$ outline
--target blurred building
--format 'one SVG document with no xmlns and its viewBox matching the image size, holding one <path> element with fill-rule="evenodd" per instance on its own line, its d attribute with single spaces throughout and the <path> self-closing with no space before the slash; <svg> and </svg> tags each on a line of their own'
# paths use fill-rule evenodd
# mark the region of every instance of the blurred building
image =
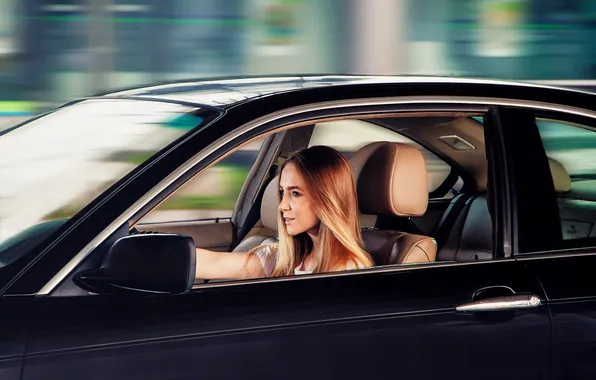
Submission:
<svg viewBox="0 0 596 380">
<path fill-rule="evenodd" d="M 0 113 L 10 114 L 27 113 L 47 103 L 54 104 L 97 91 L 171 79 L 227 75 L 303 73 L 431 74 L 519 79 L 588 79 L 596 77 L 596 46 L 592 41 L 596 36 L 596 1 L 587 0 L 63 0 L 2 0 L 0 4 Z"/>
</svg>

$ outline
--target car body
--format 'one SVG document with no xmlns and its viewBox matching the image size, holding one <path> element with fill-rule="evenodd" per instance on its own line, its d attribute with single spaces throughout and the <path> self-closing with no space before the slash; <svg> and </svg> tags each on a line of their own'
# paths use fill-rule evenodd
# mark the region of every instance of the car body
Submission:
<svg viewBox="0 0 596 380">
<path fill-rule="evenodd" d="M 593 235 L 590 149 L 596 147 L 588 137 L 578 137 L 572 143 L 584 149 L 565 159 L 586 164 L 570 175 L 568 189 L 559 191 L 543 143 L 537 124 L 544 118 L 578 126 L 589 136 L 596 123 L 596 95 L 568 89 L 501 81 L 426 77 L 292 76 L 186 81 L 118 91 L 77 100 L 0 134 L 0 142 L 18 135 L 20 140 L 6 143 L 3 173 L 17 184 L 3 194 L 13 206 L 4 210 L 6 235 L 0 243 L 1 378 L 30 380 L 57 378 L 163 379 L 218 378 L 370 378 L 389 375 L 403 378 L 592 379 L 596 374 L 593 357 L 596 353 L 596 282 L 591 279 L 596 260 Z M 285 153 L 280 144 L 296 148 L 308 144 L 308 139 L 277 137 L 283 131 L 345 119 L 370 121 L 412 139 L 449 167 L 449 171 L 432 190 L 425 218 L 405 218 L 431 237 L 437 224 L 483 223 L 472 219 L 473 201 L 466 215 L 447 216 L 461 195 L 470 194 L 488 204 L 488 224 L 457 241 L 457 252 L 466 250 L 465 257 L 402 265 L 385 265 L 362 270 L 288 277 L 202 283 L 178 294 L 135 293 L 93 294 L 78 287 L 75 275 L 98 267 L 115 240 L 129 236 L 131 229 L 185 234 L 192 230 L 195 245 L 224 251 L 234 249 L 255 225 L 263 187 L 271 165 Z M 140 220 L 190 179 L 248 141 L 267 134 L 230 217 L 180 222 L 174 220 L 143 225 Z M 88 190 L 77 185 L 80 178 L 105 182 L 96 154 L 119 153 L 110 147 L 140 143 L 153 146 L 149 155 L 122 170 L 67 218 L 34 223 L 53 210 L 44 206 Z M 120 122 L 133 114 L 148 125 L 157 123 L 150 115 L 171 114 L 174 133 L 155 140 L 136 139 L 147 131 L 134 128 L 122 138 Z M 71 175 L 30 187 L 27 181 L 68 166 Z M 485 250 L 473 251 L 472 240 L 481 240 Z M 457 148 L 454 136 L 475 148 Z M 81 126 L 80 136 L 67 126 L 70 122 Z M 560 207 L 574 210 L 571 218 L 564 217 Z M 51 152 L 27 163 L 27 156 Z"/>
</svg>

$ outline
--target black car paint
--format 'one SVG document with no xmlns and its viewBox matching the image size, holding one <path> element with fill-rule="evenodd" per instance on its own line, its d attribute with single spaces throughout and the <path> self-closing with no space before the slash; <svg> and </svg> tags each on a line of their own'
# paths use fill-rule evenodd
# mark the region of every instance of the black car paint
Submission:
<svg viewBox="0 0 596 380">
<path fill-rule="evenodd" d="M 96 202 L 98 207 L 68 224 L 69 231 L 61 240 L 0 271 L 5 292 L 0 302 L 2 313 L 1 375 L 8 379 L 78 378 L 91 375 L 95 378 L 148 378 L 284 377 L 357 378 L 389 374 L 405 378 L 435 378 L 441 376 L 465 378 L 551 378 L 551 360 L 556 378 L 592 377 L 595 372 L 590 355 L 594 346 L 594 310 L 596 290 L 589 273 L 595 259 L 591 255 L 519 262 L 509 259 L 488 262 L 405 269 L 383 273 L 361 273 L 330 278 L 292 280 L 208 288 L 188 294 L 168 297 L 124 298 L 93 296 L 64 298 L 31 296 L 100 231 L 162 177 L 212 141 L 248 121 L 283 108 L 324 101 L 391 96 L 473 96 L 543 101 L 596 110 L 592 95 L 561 90 L 494 84 L 407 83 L 403 84 L 359 84 L 305 89 L 264 96 L 225 106 L 225 115 L 217 122 L 178 144 L 176 151 L 158 156 L 141 171 L 130 176 L 124 187 L 115 187 Z M 537 310 L 489 317 L 455 314 L 454 306 L 470 301 L 473 293 L 482 287 L 506 285 L 517 292 L 538 294 L 544 301 Z M 551 337 L 549 311 L 558 325 Z M 26 350 L 25 363 L 21 373 L 20 363 Z M 582 328 L 573 325 L 583 320 Z"/>
<path fill-rule="evenodd" d="M 596 363 L 593 359 L 596 355 L 596 282 L 594 275 L 594 269 L 596 265 L 596 254 L 567 254 L 559 256 L 545 255 L 522 257 L 518 260 L 539 277 L 544 287 L 548 300 L 552 320 L 555 349 L 553 364 L 553 378 L 560 379 L 593 379 L 596 372 Z"/>
<path fill-rule="evenodd" d="M 15 380 L 21 379 L 26 348 L 27 335 L 27 331 L 30 321 L 35 318 L 35 314 L 39 309 L 40 304 L 34 301 L 32 297 L 2 297 L 0 300 L 0 379 Z"/>
<path fill-rule="evenodd" d="M 398 370 L 400 378 L 433 378 L 457 373 L 460 378 L 511 379 L 546 378 L 549 372 L 549 361 L 552 350 L 547 306 L 527 312 L 482 318 L 454 312 L 454 305 L 471 301 L 474 291 L 487 286 L 506 285 L 520 293 L 541 294 L 539 284 L 514 260 L 500 262 L 411 269 L 385 274 L 362 273 L 337 277 L 207 288 L 199 292 L 172 297 L 120 298 L 92 296 L 79 299 L 46 297 L 39 305 L 41 318 L 34 321 L 31 329 L 24 375 L 25 380 L 61 377 L 80 378 L 91 372 L 96 378 L 125 379 L 141 377 L 145 379 L 186 378 L 257 378 L 261 379 L 288 378 L 367 378 L 387 375 Z M 505 350 L 510 359 L 495 366 L 494 361 L 501 350 Z"/>
</svg>

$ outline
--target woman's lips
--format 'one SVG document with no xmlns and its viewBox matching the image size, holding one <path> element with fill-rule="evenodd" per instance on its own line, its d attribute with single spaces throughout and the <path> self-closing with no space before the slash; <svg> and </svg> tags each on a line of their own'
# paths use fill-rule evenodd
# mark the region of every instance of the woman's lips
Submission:
<svg viewBox="0 0 596 380">
<path fill-rule="evenodd" d="M 287 224 L 294 220 L 294 218 L 288 218 L 284 217 L 284 221 L 286 225 Z"/>
</svg>

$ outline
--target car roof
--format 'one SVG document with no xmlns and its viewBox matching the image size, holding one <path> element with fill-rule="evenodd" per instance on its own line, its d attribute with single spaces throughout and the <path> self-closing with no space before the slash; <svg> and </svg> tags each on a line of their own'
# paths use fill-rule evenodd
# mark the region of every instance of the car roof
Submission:
<svg viewBox="0 0 596 380">
<path fill-rule="evenodd" d="M 107 92 L 94 95 L 102 97 L 133 97 L 150 98 L 174 101 L 180 101 L 225 108 L 251 100 L 274 94 L 315 88 L 346 85 L 373 84 L 425 84 L 484 85 L 507 86 L 513 89 L 522 87 L 538 89 L 554 89 L 587 94 L 591 92 L 576 89 L 551 86 L 529 82 L 518 82 L 501 80 L 449 77 L 427 76 L 383 76 L 361 75 L 314 75 L 247 76 L 239 77 L 205 78 L 182 80 Z"/>
</svg>

